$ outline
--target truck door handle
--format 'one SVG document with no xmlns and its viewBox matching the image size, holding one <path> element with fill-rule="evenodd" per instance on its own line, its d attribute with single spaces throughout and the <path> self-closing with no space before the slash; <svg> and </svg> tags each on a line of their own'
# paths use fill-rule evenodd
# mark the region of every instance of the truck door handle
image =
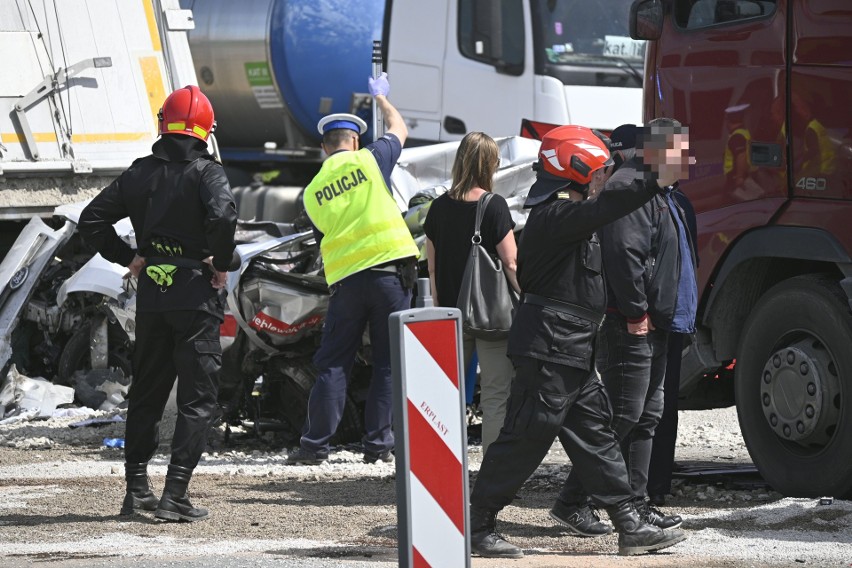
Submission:
<svg viewBox="0 0 852 568">
<path fill-rule="evenodd" d="M 446 116 L 443 123 L 443 126 L 447 133 L 452 134 L 460 134 L 462 135 L 467 133 L 466 125 L 463 121 L 457 118 L 450 116 Z"/>
<path fill-rule="evenodd" d="M 750 145 L 750 158 L 752 165 L 759 166 L 774 166 L 776 167 L 781 165 L 781 145 L 772 143 L 760 143 L 752 142 Z"/>
</svg>

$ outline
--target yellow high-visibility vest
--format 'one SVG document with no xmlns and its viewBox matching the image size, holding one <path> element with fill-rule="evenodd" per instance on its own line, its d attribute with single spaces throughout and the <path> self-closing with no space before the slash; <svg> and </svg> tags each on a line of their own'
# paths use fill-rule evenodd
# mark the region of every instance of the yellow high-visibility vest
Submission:
<svg viewBox="0 0 852 568">
<path fill-rule="evenodd" d="M 327 157 L 319 173 L 306 188 L 303 198 L 307 214 L 313 223 L 324 235 L 320 245 L 325 268 L 326 281 L 331 285 L 354 273 L 395 260 L 419 256 L 417 248 L 397 205 L 387 188 L 377 162 L 369 150 L 364 149 L 354 152 L 340 152 Z"/>
<path fill-rule="evenodd" d="M 746 141 L 746 150 L 745 148 L 747 163 L 750 171 L 752 169 L 752 165 L 750 153 L 751 134 L 748 129 L 742 128 L 738 128 L 731 133 L 729 140 L 738 134 L 743 136 Z M 733 171 L 734 163 L 734 157 L 729 147 L 726 145 L 724 157 L 724 173 L 727 175 Z"/>
<path fill-rule="evenodd" d="M 807 126 L 807 130 L 811 130 L 815 133 L 818 143 L 818 154 L 815 158 L 805 161 L 802 165 L 802 173 L 807 176 L 823 176 L 833 174 L 836 168 L 835 161 L 836 150 L 829 137 L 828 132 L 824 126 L 815 119 L 810 121 Z"/>
</svg>

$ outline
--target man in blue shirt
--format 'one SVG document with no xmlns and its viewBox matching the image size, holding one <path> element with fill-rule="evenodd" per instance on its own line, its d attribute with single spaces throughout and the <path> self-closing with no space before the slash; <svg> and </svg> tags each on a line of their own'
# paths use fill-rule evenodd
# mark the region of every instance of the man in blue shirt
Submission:
<svg viewBox="0 0 852 568">
<path fill-rule="evenodd" d="M 647 493 L 648 474 L 654 433 L 663 411 L 664 391 L 669 333 L 694 333 L 697 302 L 697 291 L 694 254 L 683 211 L 672 196 L 677 187 L 676 181 L 642 207 L 599 230 L 608 301 L 606 316 L 599 332 L 596 350 L 596 365 L 609 396 L 612 408 L 612 427 L 619 441 L 628 470 L 634 504 L 643 521 L 667 529 L 679 527 L 683 520 L 677 515 L 665 515 L 650 505 Z M 628 184 L 638 177 L 664 177 L 668 179 L 682 179 L 688 176 L 688 130 L 673 119 L 659 118 L 642 128 L 624 124 L 613 132 L 611 150 L 619 155 L 621 164 L 610 179 L 607 188 Z M 599 520 L 576 476 L 571 474 L 550 514 L 553 519 L 583 536 L 603 536 L 612 530 Z"/>
</svg>

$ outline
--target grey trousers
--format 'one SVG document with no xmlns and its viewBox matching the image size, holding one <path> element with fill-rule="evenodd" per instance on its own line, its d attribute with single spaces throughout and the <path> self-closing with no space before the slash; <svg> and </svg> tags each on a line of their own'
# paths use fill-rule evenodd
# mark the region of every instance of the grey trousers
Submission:
<svg viewBox="0 0 852 568">
<path fill-rule="evenodd" d="M 475 347 L 478 357 L 480 372 L 480 406 L 482 410 L 482 451 L 484 455 L 489 445 L 496 440 L 505 419 L 508 398 L 514 370 L 511 360 L 507 356 L 507 340 L 489 341 L 478 339 L 465 335 L 463 343 L 464 359 L 464 369 L 468 368 Z"/>
</svg>

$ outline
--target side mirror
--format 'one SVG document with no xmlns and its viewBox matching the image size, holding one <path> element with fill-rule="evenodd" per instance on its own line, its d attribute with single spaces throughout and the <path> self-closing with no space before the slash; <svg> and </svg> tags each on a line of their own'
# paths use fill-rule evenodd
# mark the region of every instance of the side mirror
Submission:
<svg viewBox="0 0 852 568">
<path fill-rule="evenodd" d="M 655 40 L 660 38 L 662 31 L 664 16 L 663 6 L 661 0 L 635 0 L 631 6 L 630 13 L 629 29 L 631 38 L 642 40 Z"/>
</svg>

